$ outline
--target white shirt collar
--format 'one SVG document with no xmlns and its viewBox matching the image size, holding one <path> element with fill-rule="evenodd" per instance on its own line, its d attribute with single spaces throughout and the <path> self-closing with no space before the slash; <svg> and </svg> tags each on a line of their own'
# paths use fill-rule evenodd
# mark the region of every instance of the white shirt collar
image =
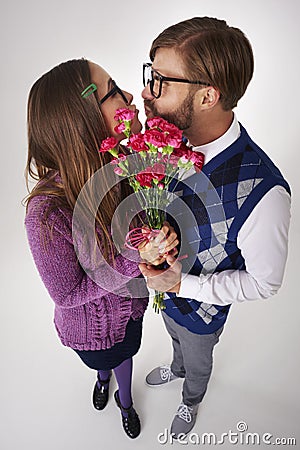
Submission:
<svg viewBox="0 0 300 450">
<path fill-rule="evenodd" d="M 240 134 L 240 127 L 239 123 L 235 114 L 231 125 L 227 131 L 224 134 L 214 141 L 204 145 L 198 146 L 192 148 L 193 151 L 201 151 L 205 156 L 205 164 L 209 162 L 213 158 L 227 148 L 239 138 Z"/>
</svg>

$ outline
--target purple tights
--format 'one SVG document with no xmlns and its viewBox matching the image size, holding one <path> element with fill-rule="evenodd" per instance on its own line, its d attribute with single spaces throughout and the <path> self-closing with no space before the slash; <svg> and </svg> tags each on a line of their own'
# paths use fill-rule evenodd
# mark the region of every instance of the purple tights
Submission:
<svg viewBox="0 0 300 450">
<path fill-rule="evenodd" d="M 119 390 L 119 396 L 121 404 L 124 408 L 129 408 L 132 404 L 131 388 L 132 374 L 132 369 L 133 365 L 132 358 L 129 358 L 121 363 L 120 365 L 113 369 L 118 384 Z M 108 371 L 98 370 L 98 377 L 101 381 L 105 381 L 109 379 L 111 372 L 112 371 Z M 108 387 L 108 383 L 106 386 Z"/>
</svg>

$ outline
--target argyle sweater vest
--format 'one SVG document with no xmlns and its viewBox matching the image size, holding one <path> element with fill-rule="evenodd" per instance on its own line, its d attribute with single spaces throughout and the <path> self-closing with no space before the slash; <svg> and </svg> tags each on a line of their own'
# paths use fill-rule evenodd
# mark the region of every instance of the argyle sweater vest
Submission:
<svg viewBox="0 0 300 450">
<path fill-rule="evenodd" d="M 188 258 L 182 261 L 183 272 L 198 276 L 207 275 L 226 270 L 246 270 L 245 262 L 237 243 L 238 232 L 251 212 L 266 193 L 276 185 L 282 185 L 290 194 L 290 188 L 278 169 L 264 152 L 251 140 L 245 129 L 241 125 L 241 133 L 239 138 L 230 146 L 204 165 L 202 171 L 193 175 L 181 182 L 173 180 L 169 189 L 174 193 L 173 200 L 168 208 L 168 220 L 174 227 L 180 238 L 181 245 L 179 254 L 187 254 Z M 178 323 L 192 332 L 199 334 L 211 334 L 224 325 L 231 305 L 221 306 L 186 298 L 177 297 L 174 293 L 167 293 L 165 297 L 166 308 L 164 312 Z"/>
</svg>

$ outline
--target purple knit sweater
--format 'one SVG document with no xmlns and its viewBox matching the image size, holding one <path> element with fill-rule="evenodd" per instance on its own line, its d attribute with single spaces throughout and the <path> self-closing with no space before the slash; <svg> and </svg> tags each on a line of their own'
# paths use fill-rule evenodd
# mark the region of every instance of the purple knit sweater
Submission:
<svg viewBox="0 0 300 450">
<path fill-rule="evenodd" d="M 148 298 L 132 298 L 128 282 L 121 287 L 122 296 L 110 292 L 108 280 L 111 280 L 112 292 L 115 281 L 105 266 L 99 268 L 99 279 L 106 280 L 105 289 L 88 276 L 86 272 L 79 263 L 74 248 L 72 233 L 72 212 L 57 208 L 51 212 L 45 224 L 45 213 L 51 205 L 51 197 L 43 196 L 37 196 L 30 201 L 25 220 L 25 224 L 30 248 L 39 273 L 51 297 L 55 303 L 54 322 L 62 344 L 78 350 L 97 350 L 109 348 L 124 339 L 126 326 L 130 318 L 137 319 L 143 315 L 147 306 Z M 126 256 L 116 255 L 114 269 L 120 273 L 134 278 L 140 275 L 137 262 L 130 260 L 130 250 Z"/>
</svg>

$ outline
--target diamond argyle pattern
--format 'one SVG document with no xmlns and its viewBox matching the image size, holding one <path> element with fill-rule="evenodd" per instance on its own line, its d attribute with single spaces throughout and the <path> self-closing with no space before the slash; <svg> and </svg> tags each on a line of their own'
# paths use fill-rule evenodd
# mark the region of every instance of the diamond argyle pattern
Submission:
<svg viewBox="0 0 300 450">
<path fill-rule="evenodd" d="M 178 195 L 184 202 L 194 216 L 197 226 L 191 224 L 190 216 L 185 220 L 185 213 L 179 202 L 171 206 L 172 225 L 176 228 L 176 221 L 180 222 L 181 242 L 184 252 L 193 256 L 192 268 L 188 267 L 189 260 L 182 261 L 183 273 L 189 273 L 200 277 L 226 270 L 245 270 L 245 262 L 240 250 L 237 245 L 237 237 L 239 230 L 255 206 L 270 188 L 278 184 L 283 185 L 289 192 L 289 187 L 279 171 L 265 153 L 250 139 L 245 130 L 241 126 L 241 136 L 232 146 L 225 150 L 203 167 L 203 171 L 177 184 Z M 171 301 L 167 303 L 166 313 L 193 331 L 199 333 L 207 333 L 224 323 L 229 312 L 230 304 L 223 307 L 191 299 L 178 298 L 175 294 L 167 294 Z"/>
</svg>

